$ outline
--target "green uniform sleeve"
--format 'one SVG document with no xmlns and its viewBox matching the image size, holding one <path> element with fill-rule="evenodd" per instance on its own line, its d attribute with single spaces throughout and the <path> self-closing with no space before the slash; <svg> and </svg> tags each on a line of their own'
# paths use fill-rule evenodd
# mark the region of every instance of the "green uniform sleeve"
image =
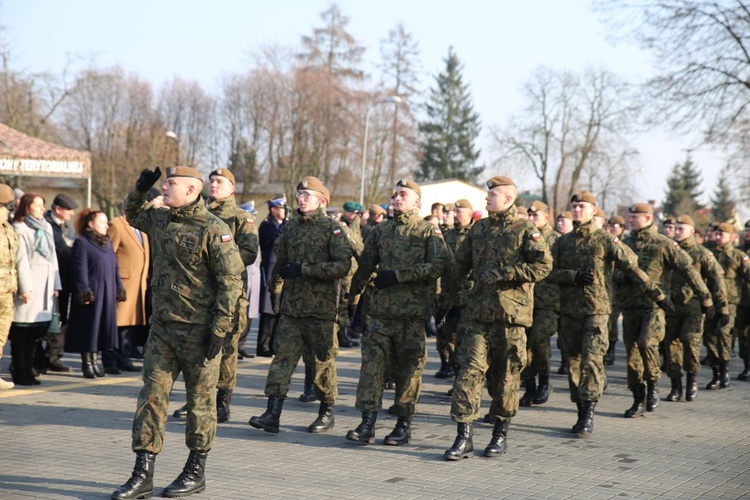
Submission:
<svg viewBox="0 0 750 500">
<path fill-rule="evenodd" d="M 449 261 L 449 253 L 447 247 L 443 238 L 436 234 L 434 229 L 430 228 L 426 249 L 426 253 L 425 262 L 417 264 L 409 268 L 397 271 L 396 274 L 399 283 L 404 283 L 438 279 L 443 273 L 446 265 Z"/>
<path fill-rule="evenodd" d="M 377 226 L 368 236 L 365 242 L 364 248 L 358 260 L 358 267 L 352 279 L 352 283 L 350 289 L 350 297 L 361 294 L 369 281 L 372 274 L 378 266 L 380 261 L 378 251 L 378 241 L 381 231 Z"/>
<path fill-rule="evenodd" d="M 281 268 L 289 263 L 287 250 L 288 244 L 287 240 L 289 232 L 286 231 L 281 233 L 274 243 L 274 246 L 277 259 L 274 265 L 270 281 L 269 293 L 276 294 L 280 294 L 283 287 L 283 279 L 279 276 L 278 272 Z"/>
<path fill-rule="evenodd" d="M 255 263 L 258 254 L 259 242 L 258 233 L 254 223 L 248 216 L 239 218 L 237 229 L 234 237 L 240 252 L 240 256 L 245 266 L 249 266 Z"/>
<path fill-rule="evenodd" d="M 126 197 L 125 202 L 125 213 L 128 223 L 133 227 L 149 234 L 152 227 L 155 215 L 166 209 L 158 209 L 149 204 L 146 200 L 147 193 L 140 192 L 134 188 Z"/>
<path fill-rule="evenodd" d="M 705 264 L 702 268 L 702 274 L 707 286 L 712 294 L 713 300 L 719 314 L 728 314 L 728 301 L 723 269 L 714 256 L 708 251 L 705 260 Z"/>
<path fill-rule="evenodd" d="M 553 267 L 550 273 L 550 279 L 552 283 L 559 285 L 575 285 L 575 280 L 576 270 L 564 269 L 560 269 L 560 260 L 561 244 L 562 238 L 558 238 L 552 246 L 551 253 L 553 261 Z"/>
<path fill-rule="evenodd" d="M 230 239 L 226 242 L 217 231 L 213 230 L 209 234 L 209 240 L 207 245 L 210 270 L 217 285 L 216 299 L 213 307 L 214 317 L 211 327 L 211 331 L 218 336 L 223 337 L 232 331 L 234 327 L 233 323 L 236 305 L 240 296 L 244 292 L 243 288 L 242 273 L 245 269 L 237 245 Z"/>
<path fill-rule="evenodd" d="M 330 229 L 328 244 L 329 261 L 312 264 L 313 263 L 302 264 L 302 273 L 303 277 L 311 278 L 321 280 L 333 280 L 345 277 L 348 273 L 351 266 L 352 249 L 350 243 L 350 239 L 346 234 L 344 229 L 337 224 Z"/>
<path fill-rule="evenodd" d="M 553 258 L 546 242 L 539 231 L 530 234 L 527 232 L 523 235 L 524 239 L 522 250 L 524 257 L 523 261 L 513 266 L 507 266 L 503 269 L 508 275 L 507 281 L 519 283 L 534 283 L 540 281 L 549 275 L 553 266 Z"/>
<path fill-rule="evenodd" d="M 697 297 L 700 301 L 702 306 L 709 307 L 714 304 L 709 291 L 701 276 L 693 265 L 692 258 L 686 251 L 675 245 L 669 245 L 668 254 L 672 267 L 682 274 L 688 283 L 695 292 Z"/>
<path fill-rule="evenodd" d="M 613 261 L 615 266 L 623 273 L 625 280 L 638 285 L 646 295 L 656 302 L 664 300 L 666 296 L 660 289 L 656 283 L 650 279 L 646 273 L 638 265 L 636 253 L 626 251 L 622 242 L 611 239 L 608 253 L 609 259 Z"/>
</svg>

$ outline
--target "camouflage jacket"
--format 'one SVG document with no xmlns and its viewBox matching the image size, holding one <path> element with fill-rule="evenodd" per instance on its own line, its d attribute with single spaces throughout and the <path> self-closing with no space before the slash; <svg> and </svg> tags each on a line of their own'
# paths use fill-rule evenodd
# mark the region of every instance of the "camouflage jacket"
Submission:
<svg viewBox="0 0 750 500">
<path fill-rule="evenodd" d="M 352 296 L 361 293 L 370 279 L 372 271 L 395 270 L 398 283 L 392 286 L 380 289 L 374 288 L 371 300 L 370 316 L 377 318 L 396 318 L 426 320 L 428 308 L 433 306 L 435 298 L 434 291 L 435 281 L 441 276 L 450 257 L 444 241 L 439 231 L 433 226 L 419 217 L 418 209 L 407 213 L 395 214 L 394 218 L 378 225 L 367 238 L 364 249 L 359 260 L 359 267 L 353 278 L 351 290 Z"/>
<path fill-rule="evenodd" d="M 750 283 L 750 257 L 746 254 L 732 245 L 731 242 L 725 245 L 715 245 L 711 250 L 724 271 L 724 279 L 726 287 L 727 297 L 727 303 L 737 305 L 740 300 L 740 294 L 743 283 Z"/>
<path fill-rule="evenodd" d="M 478 282 L 467 295 L 467 303 L 461 318 L 482 323 L 494 323 L 501 322 L 508 325 L 530 326 L 533 318 L 533 284 L 546 277 L 552 269 L 552 259 L 548 245 L 537 228 L 530 222 L 517 218 L 517 209 L 512 205 L 507 211 L 498 213 L 490 213 L 488 217 L 474 223 L 456 254 L 453 277 L 446 283 L 447 293 L 455 297 L 460 286 L 472 270 Z M 508 275 L 506 281 L 498 281 L 492 285 L 484 285 L 479 281 L 483 272 L 498 269 Z"/>
<path fill-rule="evenodd" d="M 371 218 L 368 218 L 364 226 L 360 226 L 360 230 L 363 242 L 366 240 L 369 235 L 379 224 L 374 222 Z"/>
<path fill-rule="evenodd" d="M 16 263 L 16 256 L 19 244 L 18 236 L 9 222 L 3 222 L 0 226 L 0 294 L 15 294 L 18 289 L 18 285 Z"/>
<path fill-rule="evenodd" d="M 244 292 L 241 275 L 245 268 L 229 228 L 221 219 L 209 213 L 201 196 L 195 202 L 179 208 L 155 208 L 146 202 L 146 194 L 133 189 L 125 199 L 126 218 L 130 225 L 146 233 L 150 238 L 153 270 L 150 285 L 152 292 L 153 314 L 155 319 L 163 323 L 184 323 L 196 325 L 210 325 L 210 332 L 222 337 L 234 330 L 233 319 L 238 298 Z"/>
<path fill-rule="evenodd" d="M 534 309 L 559 311 L 559 305 L 560 301 L 558 285 L 553 282 L 550 276 L 534 284 Z M 550 250 L 560 235 L 547 224 L 543 227 L 539 229 Z"/>
<path fill-rule="evenodd" d="M 277 259 L 272 272 L 270 291 L 275 294 L 282 293 L 281 313 L 294 317 L 310 317 L 335 321 L 337 317 L 337 280 L 346 276 L 350 270 L 353 253 L 349 239 L 340 223 L 328 217 L 322 207 L 310 214 L 298 214 L 286 224 L 284 230 L 277 239 L 275 249 Z M 302 264 L 302 276 L 294 279 L 283 280 L 278 273 L 281 268 L 292 263 Z"/>
<path fill-rule="evenodd" d="M 740 293 L 740 299 L 739 306 L 744 307 L 750 308 L 750 282 L 745 281 L 743 280 Z M 747 241 L 741 249 L 747 255 L 749 251 L 750 252 L 750 245 Z"/>
<path fill-rule="evenodd" d="M 357 257 L 360 255 L 364 247 L 363 239 L 361 229 L 361 217 L 357 214 L 352 221 L 346 221 L 342 219 L 341 223 L 347 228 L 349 236 L 352 241 L 352 249 Z"/>
<path fill-rule="evenodd" d="M 608 315 L 611 311 L 610 290 L 607 277 L 612 265 L 632 282 L 637 284 L 640 294 L 644 294 L 650 301 L 663 300 L 665 296 L 656 284 L 638 267 L 637 258 L 634 253 L 627 253 L 621 240 L 588 223 L 574 225 L 573 231 L 559 237 L 553 246 L 554 269 L 551 274 L 551 280 L 559 285 L 560 307 L 561 314 L 576 317 L 595 315 Z M 575 284 L 576 272 L 585 270 L 594 270 L 594 284 L 585 286 Z"/>
<path fill-rule="evenodd" d="M 443 235 L 447 247 L 451 255 L 451 261 L 449 266 L 447 266 L 441 280 L 447 283 L 451 278 L 450 274 L 454 268 L 453 263 L 453 258 L 466 237 L 472 225 L 470 222 L 469 226 L 463 227 L 456 225 L 445 233 Z M 466 305 L 468 293 L 474 285 L 473 274 L 461 283 L 462 285 L 453 298 L 446 293 L 446 288 L 442 287 L 439 299 L 439 308 L 448 309 L 451 305 L 457 307 L 462 307 Z"/>
<path fill-rule="evenodd" d="M 232 195 L 222 200 L 216 200 L 209 198 L 207 206 L 209 211 L 218 217 L 228 225 L 236 243 L 239 249 L 241 258 L 246 267 L 255 263 L 258 254 L 259 244 L 258 232 L 255 223 L 255 217 L 237 206 L 234 195 Z"/>
<path fill-rule="evenodd" d="M 637 231 L 633 231 L 624 241 L 637 254 L 639 267 L 646 272 L 651 279 L 659 284 L 662 291 L 667 295 L 671 295 L 671 274 L 675 271 L 683 275 L 687 283 L 695 292 L 697 298 L 703 306 L 712 306 L 713 302 L 709 291 L 698 272 L 692 264 L 692 259 L 689 254 L 679 247 L 678 243 L 663 235 L 658 233 L 655 227 L 652 225 Z M 644 295 L 638 285 L 616 273 L 614 278 L 617 283 L 623 283 L 625 287 L 620 307 L 624 309 L 653 309 L 659 306 Z"/>
<path fill-rule="evenodd" d="M 718 313 L 727 314 L 727 293 L 724 281 L 724 272 L 711 251 L 703 247 L 696 242 L 693 235 L 679 242 L 679 246 L 689 254 L 693 261 L 693 266 L 700 275 L 711 292 L 714 304 Z M 702 312 L 699 301 L 696 297 L 690 285 L 680 273 L 673 273 L 671 280 L 671 297 L 677 309 L 676 315 L 701 315 Z"/>
</svg>

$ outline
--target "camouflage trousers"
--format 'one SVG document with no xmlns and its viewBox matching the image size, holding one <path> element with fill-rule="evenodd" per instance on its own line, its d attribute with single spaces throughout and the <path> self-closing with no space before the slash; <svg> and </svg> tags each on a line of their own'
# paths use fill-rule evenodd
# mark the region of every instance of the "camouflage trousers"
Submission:
<svg viewBox="0 0 750 500">
<path fill-rule="evenodd" d="M 10 329 L 14 315 L 14 308 L 13 293 L 2 293 L 0 296 L 0 357 L 1 359 L 3 349 L 8 339 Z"/>
<path fill-rule="evenodd" d="M 618 326 L 618 321 L 622 313 L 621 309 L 616 304 L 612 304 L 612 311 L 609 317 L 608 328 L 608 332 L 609 344 L 617 343 L 619 335 Z"/>
<path fill-rule="evenodd" d="M 301 357 L 309 356 L 310 366 L 314 366 L 314 391 L 319 401 L 330 404 L 334 403 L 338 395 L 335 357 L 338 353 L 338 324 L 334 321 L 308 317 L 294 317 L 283 314 L 279 321 L 274 350 L 275 355 L 270 367 L 264 393 L 269 397 L 274 396 L 286 399 L 292 377 Z"/>
<path fill-rule="evenodd" d="M 223 353 L 220 364 L 220 370 L 217 388 L 221 390 L 231 390 L 235 387 L 237 379 L 236 372 L 237 368 L 239 339 L 247 324 L 247 310 L 248 302 L 244 297 L 240 297 L 235 312 L 234 328 L 231 333 L 227 334 L 224 340 Z"/>
<path fill-rule="evenodd" d="M 420 395 L 423 371 L 427 358 L 425 336 L 425 320 L 371 318 L 362 341 L 362 358 L 359 382 L 357 388 L 356 408 L 361 411 L 379 411 L 382 406 L 382 399 L 387 371 L 392 373 L 396 385 L 394 411 L 397 416 L 408 416 L 416 413 L 416 406 Z"/>
<path fill-rule="evenodd" d="M 492 398 L 489 413 L 502 420 L 509 420 L 517 413 L 519 402 L 520 376 L 526 364 L 526 335 L 524 327 L 499 323 L 488 324 L 462 320 L 457 329 L 463 333 L 459 354 L 461 367 L 454 385 L 451 409 L 451 416 L 456 423 L 471 423 L 479 416 L 482 394 L 486 376 L 488 391 Z"/>
<path fill-rule="evenodd" d="M 735 322 L 737 308 L 737 304 L 728 304 L 728 310 L 730 321 L 725 327 L 720 326 L 718 315 L 711 319 L 705 320 L 704 335 L 704 342 L 707 348 L 708 354 L 708 364 L 712 367 L 718 366 L 719 362 L 729 362 L 731 358 L 732 330 Z"/>
<path fill-rule="evenodd" d="M 739 354 L 740 358 L 746 361 L 750 360 L 750 306 L 745 306 L 741 304 L 737 306 L 734 327 L 738 344 Z"/>
<path fill-rule="evenodd" d="M 700 370 L 700 353 L 704 319 L 704 315 L 687 315 L 667 314 L 666 320 L 665 342 L 667 347 L 667 375 L 671 378 L 681 377 L 683 367 L 687 374 L 697 374 Z"/>
<path fill-rule="evenodd" d="M 606 373 L 603 360 L 609 344 L 608 328 L 609 320 L 609 315 L 592 315 L 581 318 L 563 314 L 560 318 L 560 330 L 559 335 L 563 338 L 564 354 L 569 363 L 569 370 L 568 377 L 570 397 L 572 402 L 587 401 L 597 401 L 601 398 L 606 382 Z"/>
<path fill-rule="evenodd" d="M 156 454 L 162 450 L 168 410 L 169 397 L 175 381 L 181 372 L 185 382 L 187 403 L 186 444 L 190 450 L 207 452 L 211 449 L 216 431 L 216 389 L 219 373 L 220 355 L 208 363 L 204 358 L 208 325 L 197 325 L 177 323 L 161 324 L 152 318 L 150 332 L 144 351 L 143 386 L 139 394 L 132 430 L 132 448 L 134 452 L 145 451 Z"/>
<path fill-rule="evenodd" d="M 441 359 L 448 360 L 450 364 L 454 366 L 457 364 L 456 355 L 456 339 L 457 323 L 446 318 L 437 328 L 436 343 L 436 349 L 441 355 Z"/>
<path fill-rule="evenodd" d="M 657 381 L 661 376 L 659 349 L 659 343 L 663 341 L 665 336 L 665 315 L 663 309 L 625 309 L 623 313 L 623 339 L 625 344 L 627 356 L 627 368 L 628 388 L 634 392 L 639 386 L 649 381 Z"/>
<path fill-rule="evenodd" d="M 533 314 L 533 324 L 527 331 L 527 357 L 526 366 L 521 375 L 521 380 L 526 380 L 534 378 L 541 373 L 549 373 L 551 365 L 551 346 L 550 339 L 558 331 L 559 317 L 558 312 L 548 309 L 534 309 Z"/>
</svg>

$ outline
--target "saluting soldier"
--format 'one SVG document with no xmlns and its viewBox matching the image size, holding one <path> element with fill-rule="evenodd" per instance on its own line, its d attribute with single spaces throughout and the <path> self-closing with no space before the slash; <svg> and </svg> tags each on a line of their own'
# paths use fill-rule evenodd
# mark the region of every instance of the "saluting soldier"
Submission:
<svg viewBox="0 0 750 500">
<path fill-rule="evenodd" d="M 494 419 L 492 438 L 484 451 L 484 456 L 493 457 L 506 453 L 509 422 L 518 410 L 520 374 L 526 363 L 526 329 L 532 325 L 534 284 L 548 275 L 552 267 L 552 259 L 549 248 L 540 231 L 529 221 L 519 218 L 516 205 L 517 187 L 509 177 L 496 176 L 487 181 L 487 209 L 489 216 L 476 222 L 470 230 L 456 253 L 452 277 L 447 284 L 450 295 L 454 295 L 472 271 L 477 283 L 469 294 L 458 327 L 463 336 L 459 350 L 460 370 L 454 385 L 451 416 L 457 424 L 457 436 L 452 447 L 444 453 L 445 460 L 457 460 L 468 457 L 473 450 L 473 422 L 478 416 L 486 373 L 489 392 L 492 398 L 490 413 Z"/>
<path fill-rule="evenodd" d="M 143 387 L 140 392 L 133 423 L 132 448 L 136 455 L 136 463 L 130 480 L 112 494 L 112 499 L 149 498 L 153 492 L 154 460 L 163 447 L 169 397 L 175 380 L 182 373 L 185 381 L 188 411 L 186 441 L 190 454 L 183 471 L 161 494 L 166 497 L 182 497 L 205 490 L 205 463 L 216 433 L 216 387 L 219 376 L 220 353 L 225 339 L 234 329 L 235 308 L 244 289 L 241 277 L 244 267 L 229 227 L 220 219 L 208 211 L 200 194 L 203 184 L 203 175 L 192 167 L 169 167 L 162 191 L 166 208 L 156 208 L 145 201 L 147 193 L 161 175 L 161 169 L 143 171 L 125 201 L 125 214 L 130 225 L 148 234 L 152 243 L 153 272 L 151 282 L 153 309 L 150 332 L 144 352 Z"/>
</svg>

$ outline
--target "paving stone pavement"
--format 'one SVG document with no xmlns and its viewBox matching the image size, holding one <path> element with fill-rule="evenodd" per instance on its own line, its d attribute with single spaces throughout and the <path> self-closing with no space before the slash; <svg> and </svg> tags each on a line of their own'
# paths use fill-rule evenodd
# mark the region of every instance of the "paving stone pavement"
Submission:
<svg viewBox="0 0 750 500">
<path fill-rule="evenodd" d="M 522 409 L 510 425 L 508 453 L 492 460 L 480 456 L 491 435 L 491 425 L 478 423 L 475 427 L 476 457 L 458 462 L 444 462 L 441 455 L 453 442 L 456 427 L 449 418 L 448 382 L 433 378 L 438 365 L 433 339 L 428 339 L 429 357 L 418 414 L 414 419 L 412 444 L 401 447 L 382 446 L 382 441 L 397 419 L 382 410 L 377 425 L 378 444 L 369 446 L 347 442 L 343 436 L 361 420 L 353 405 L 360 362 L 359 349 L 343 349 L 338 359 L 339 393 L 335 429 L 325 434 L 308 434 L 305 429 L 316 417 L 317 404 L 299 402 L 304 369 L 299 365 L 282 417 L 282 433 L 275 435 L 251 428 L 246 421 L 265 410 L 264 383 L 270 360 L 264 357 L 239 361 L 239 383 L 234 395 L 230 422 L 220 425 L 207 465 L 208 489 L 195 498 L 342 498 L 383 499 L 576 498 L 699 498 L 722 499 L 750 498 L 750 383 L 733 380 L 730 388 L 720 391 L 700 391 L 696 402 L 662 403 L 656 411 L 638 419 L 624 419 L 621 414 L 631 403 L 624 372 L 624 350 L 620 342 L 616 365 L 609 370 L 609 387 L 597 408 L 594 436 L 585 440 L 572 437 L 569 430 L 577 418 L 562 376 L 551 376 L 555 391 L 546 405 Z M 130 447 L 130 430 L 137 394 L 141 384 L 140 375 L 126 374 L 89 381 L 81 377 L 79 360 L 67 354 L 64 361 L 75 368 L 72 373 L 44 375 L 40 386 L 0 392 L 0 499 L 43 498 L 104 499 L 130 476 L 134 460 Z M 157 457 L 155 483 L 156 494 L 179 474 L 188 453 L 184 445 L 184 424 L 170 418 L 164 451 Z M 184 402 L 184 385 L 179 380 L 173 391 L 170 413 Z M 703 369 L 699 378 L 702 387 L 708 382 L 710 370 Z M 735 357 L 730 368 L 734 378 L 739 371 L 740 362 Z M 662 397 L 668 392 L 668 378 L 662 378 Z M 385 408 L 391 404 L 393 391 L 386 391 Z M 9 357 L 2 361 L 6 376 Z"/>
</svg>

